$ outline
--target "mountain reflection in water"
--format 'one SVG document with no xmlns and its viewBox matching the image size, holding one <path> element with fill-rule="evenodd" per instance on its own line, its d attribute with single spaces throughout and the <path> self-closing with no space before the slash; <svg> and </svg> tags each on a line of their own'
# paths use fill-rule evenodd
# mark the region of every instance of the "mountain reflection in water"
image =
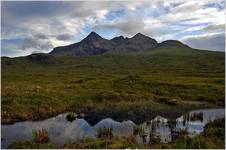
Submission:
<svg viewBox="0 0 226 150">
<path fill-rule="evenodd" d="M 196 110 L 189 113 L 183 115 L 175 120 L 169 120 L 160 116 L 156 116 L 154 119 L 145 122 L 141 124 L 137 125 L 132 121 L 129 120 L 120 122 L 107 118 L 103 119 L 93 126 L 92 126 L 84 119 L 77 119 L 71 122 L 66 120 L 66 114 L 61 114 L 55 117 L 51 118 L 41 121 L 30 121 L 20 122 L 10 125 L 2 125 L 2 144 L 2 148 L 7 148 L 8 145 L 15 141 L 23 141 L 32 139 L 32 131 L 40 129 L 45 129 L 48 131 L 51 142 L 59 145 L 63 145 L 65 143 L 69 143 L 74 142 L 79 139 L 86 137 L 96 138 L 97 134 L 97 129 L 104 128 L 111 128 L 112 130 L 113 136 L 135 136 L 138 143 L 145 144 L 150 142 L 153 136 L 157 138 L 162 143 L 167 143 L 173 141 L 173 133 L 178 133 L 182 130 L 186 130 L 191 137 L 201 133 L 204 129 L 204 127 L 207 123 L 215 120 L 224 117 L 224 109 L 204 109 L 202 110 Z"/>
</svg>

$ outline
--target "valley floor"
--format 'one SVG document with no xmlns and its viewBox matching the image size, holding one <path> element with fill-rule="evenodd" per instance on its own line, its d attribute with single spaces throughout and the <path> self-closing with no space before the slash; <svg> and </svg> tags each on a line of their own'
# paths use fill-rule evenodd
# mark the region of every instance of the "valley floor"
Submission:
<svg viewBox="0 0 226 150">
<path fill-rule="evenodd" d="M 213 107 L 224 107 L 225 100 L 225 68 L 224 53 L 220 52 L 207 52 L 189 49 L 183 50 L 172 48 L 166 49 L 158 49 L 147 53 L 119 54 L 104 55 L 84 57 L 66 57 L 38 56 L 34 55 L 25 57 L 13 58 L 2 58 L 2 62 L 1 117 L 2 123 L 11 123 L 26 120 L 37 120 L 47 118 L 65 112 L 89 113 L 94 112 L 101 115 L 101 112 L 109 112 L 109 114 L 126 114 L 130 116 L 147 114 L 152 111 L 164 112 L 165 110 L 174 111 L 184 111 L 197 108 Z"/>
</svg>

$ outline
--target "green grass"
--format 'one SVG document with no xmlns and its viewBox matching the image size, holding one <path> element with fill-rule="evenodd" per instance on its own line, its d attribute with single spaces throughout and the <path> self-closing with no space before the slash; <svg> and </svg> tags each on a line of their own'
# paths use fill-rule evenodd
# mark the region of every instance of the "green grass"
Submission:
<svg viewBox="0 0 226 150">
<path fill-rule="evenodd" d="M 120 110 L 128 108 L 136 108 L 137 105 L 140 108 L 148 106 L 149 109 L 179 108 L 195 108 L 192 104 L 184 103 L 190 101 L 198 101 L 205 102 L 202 107 L 215 107 L 219 106 L 224 107 L 225 71 L 225 57 L 223 52 L 218 52 L 200 51 L 189 49 L 178 49 L 170 47 L 168 48 L 163 48 L 144 53 L 116 54 L 112 54 L 84 57 L 52 57 L 43 55 L 41 59 L 34 57 L 2 58 L 2 95 L 1 99 L 2 109 L 2 122 L 5 123 L 22 120 L 34 120 L 48 117 L 73 109 L 73 110 L 84 111 L 91 108 L 97 110 L 101 110 L 108 107 Z"/>
</svg>

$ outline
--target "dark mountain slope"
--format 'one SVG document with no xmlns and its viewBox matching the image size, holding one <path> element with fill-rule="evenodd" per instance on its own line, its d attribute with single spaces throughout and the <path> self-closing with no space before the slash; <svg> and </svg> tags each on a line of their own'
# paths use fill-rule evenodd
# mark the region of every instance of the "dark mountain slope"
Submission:
<svg viewBox="0 0 226 150">
<path fill-rule="evenodd" d="M 113 50 L 109 50 L 112 52 L 134 52 L 145 51 L 150 50 L 156 47 L 157 47 L 158 44 L 156 40 L 144 35 L 140 33 L 137 34 L 131 38 L 126 38 L 118 37 L 120 38 L 120 42 L 119 40 L 114 44 L 116 45 Z M 115 40 L 114 38 L 113 40 Z"/>
<path fill-rule="evenodd" d="M 66 46 L 63 46 L 54 48 L 52 52 L 50 52 L 51 55 L 60 56 L 62 55 L 79 56 L 93 55 L 102 54 L 106 52 L 132 52 L 145 51 L 150 50 L 158 46 L 158 44 L 156 40 L 144 35 L 140 33 L 137 34 L 131 38 L 125 38 L 122 36 L 117 37 L 110 40 L 105 39 L 100 36 L 94 32 L 91 32 L 86 38 L 81 41 L 77 43 Z"/>
<path fill-rule="evenodd" d="M 52 52 L 49 53 L 52 55 L 58 56 L 63 55 L 80 56 L 89 55 L 93 55 L 100 54 L 106 52 L 111 45 L 109 41 L 105 39 L 104 39 L 94 32 L 91 32 L 87 37 L 80 42 L 66 46 L 63 46 L 54 48 Z"/>
</svg>

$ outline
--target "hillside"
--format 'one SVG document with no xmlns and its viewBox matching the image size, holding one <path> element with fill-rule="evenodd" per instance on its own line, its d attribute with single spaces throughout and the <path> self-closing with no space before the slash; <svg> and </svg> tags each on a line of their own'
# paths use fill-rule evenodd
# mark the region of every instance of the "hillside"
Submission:
<svg viewBox="0 0 226 150">
<path fill-rule="evenodd" d="M 132 114 L 132 120 L 137 118 L 133 116 L 143 116 L 149 115 L 154 111 L 163 112 L 163 116 L 168 115 L 165 110 L 182 111 L 193 108 L 204 107 L 215 107 L 224 106 L 225 73 L 225 57 L 223 52 L 215 52 L 196 50 L 186 47 L 178 47 L 178 45 L 163 45 L 149 51 L 142 51 L 134 53 L 106 53 L 101 55 L 97 55 L 82 57 L 54 56 L 47 54 L 34 54 L 26 57 L 10 58 L 2 57 L 2 122 L 7 123 L 20 120 L 34 120 L 51 116 L 67 111 L 96 112 L 105 115 L 109 114 L 114 115 L 120 113 L 128 117 Z"/>
</svg>

